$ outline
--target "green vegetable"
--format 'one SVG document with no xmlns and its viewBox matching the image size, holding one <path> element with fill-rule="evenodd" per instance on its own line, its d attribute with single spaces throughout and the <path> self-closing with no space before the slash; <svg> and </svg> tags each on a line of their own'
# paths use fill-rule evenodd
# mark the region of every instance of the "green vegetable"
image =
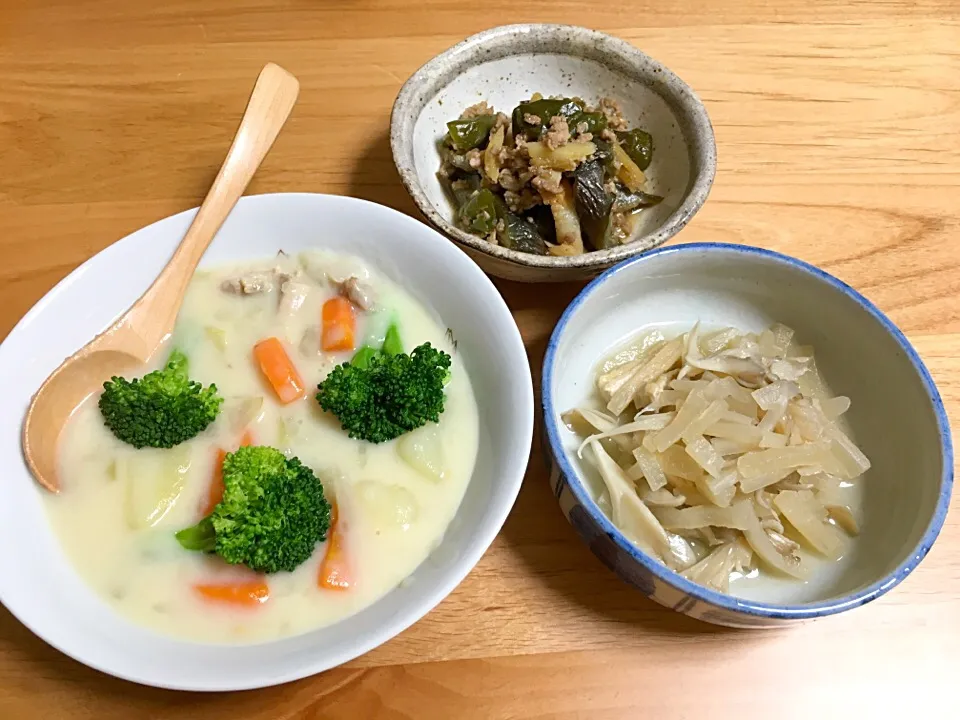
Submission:
<svg viewBox="0 0 960 720">
<path fill-rule="evenodd" d="M 494 194 L 488 189 L 484 188 L 473 193 L 467 201 L 460 207 L 459 214 L 460 221 L 463 227 L 470 231 L 484 235 L 491 233 L 495 229 L 496 221 L 496 207 Z"/>
<path fill-rule="evenodd" d="M 430 422 L 438 422 L 444 407 L 444 386 L 450 376 L 451 356 L 426 343 L 415 348 L 411 354 L 386 355 L 382 353 L 371 358 L 366 369 L 347 363 L 337 366 L 318 387 L 317 401 L 324 410 L 334 414 L 350 437 L 376 443 L 388 441 Z"/>
<path fill-rule="evenodd" d="M 456 202 L 458 208 L 468 201 L 473 193 L 481 188 L 481 177 L 474 172 L 450 183 L 450 189 Z"/>
<path fill-rule="evenodd" d="M 362 368 L 367 368 L 371 359 L 380 353 L 378 350 L 369 346 L 365 346 L 358 350 L 357 352 L 350 361 L 351 365 Z"/>
<path fill-rule="evenodd" d="M 368 368 L 372 359 L 382 354 L 391 355 L 398 355 L 403 353 L 403 347 L 399 332 L 399 327 L 395 321 L 388 328 L 381 348 L 377 349 L 367 345 L 358 350 L 350 361 L 351 365 L 364 369 Z"/>
<path fill-rule="evenodd" d="M 573 174 L 576 211 L 586 240 L 597 250 L 605 249 L 619 244 L 611 231 L 611 214 L 613 200 L 604 187 L 605 174 L 602 162 L 598 160 L 593 160 L 579 166 Z"/>
<path fill-rule="evenodd" d="M 501 198 L 495 195 L 495 201 L 498 219 L 502 222 L 497 225 L 497 237 L 500 245 L 517 251 L 543 255 L 547 254 L 547 248 L 536 224 L 510 212 L 506 205 Z"/>
<path fill-rule="evenodd" d="M 223 400 L 213 383 L 205 389 L 200 383 L 188 380 L 188 360 L 180 350 L 173 350 L 164 368 L 147 374 L 143 378 L 130 380 L 116 377 L 105 383 L 99 402 L 99 407 L 105 423 L 117 438 L 137 448 L 148 447 L 171 448 L 198 435 L 217 418 Z"/>
<path fill-rule="evenodd" d="M 640 129 L 635 129 L 627 131 L 621 131 L 616 133 L 621 146 L 627 154 L 638 166 L 642 170 L 646 170 L 650 164 L 653 152 L 653 143 L 652 136 L 648 133 Z"/>
<path fill-rule="evenodd" d="M 514 110 L 512 114 L 512 127 L 515 135 L 523 133 L 528 140 L 539 139 L 543 131 L 549 128 L 551 118 L 555 116 L 561 116 L 568 119 L 583 112 L 583 102 L 574 99 L 564 98 L 562 99 L 544 99 L 520 103 Z M 534 124 L 526 123 L 525 116 L 536 116 L 540 122 Z"/>
<path fill-rule="evenodd" d="M 568 123 L 571 133 L 577 132 L 577 128 L 581 123 L 585 123 L 587 127 L 585 131 L 594 135 L 598 135 L 606 128 L 608 123 L 605 115 L 599 112 L 593 113 L 583 112 L 579 112 L 569 118 Z"/>
<path fill-rule="evenodd" d="M 449 137 L 451 145 L 457 150 L 462 152 L 479 147 L 486 141 L 496 121 L 496 115 L 479 115 L 469 119 L 452 121 L 447 123 Z"/>
<path fill-rule="evenodd" d="M 556 231 L 552 212 L 548 205 L 537 205 L 527 211 L 524 215 L 527 220 L 533 222 L 539 234 L 544 241 L 552 244 L 556 244 Z"/>
<path fill-rule="evenodd" d="M 229 564 L 242 564 L 257 572 L 271 573 L 294 570 L 311 556 L 317 544 L 324 540 L 330 524 L 330 506 L 324 495 L 323 486 L 314 473 L 296 458 L 287 458 L 273 447 L 240 447 L 236 452 L 227 454 L 223 464 L 224 496 L 211 514 L 197 524 L 176 533 L 177 539 L 185 549 L 215 553 Z"/>
<path fill-rule="evenodd" d="M 403 353 L 403 346 L 398 327 L 395 322 L 388 327 L 382 347 L 383 354 L 391 355 L 399 355 Z"/>
<path fill-rule="evenodd" d="M 603 166 L 606 179 L 612 178 L 616 176 L 617 168 L 612 147 L 610 143 L 600 139 L 594 138 L 593 142 L 597 149 L 594 155 L 594 159 L 600 161 Z"/>
<path fill-rule="evenodd" d="M 613 206 L 614 212 L 627 212 L 639 209 L 651 207 L 658 204 L 663 200 L 662 196 L 654 195 L 641 191 L 633 192 L 618 183 L 617 191 Z"/>
</svg>

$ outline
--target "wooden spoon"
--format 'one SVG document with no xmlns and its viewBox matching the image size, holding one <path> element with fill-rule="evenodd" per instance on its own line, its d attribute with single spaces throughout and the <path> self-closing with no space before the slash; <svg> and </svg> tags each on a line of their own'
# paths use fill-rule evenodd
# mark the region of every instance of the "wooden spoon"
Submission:
<svg viewBox="0 0 960 720">
<path fill-rule="evenodd" d="M 73 412 L 109 378 L 137 371 L 147 362 L 172 331 L 187 287 L 201 257 L 246 188 L 288 117 L 298 96 L 299 84 L 296 78 L 280 67 L 272 63 L 265 66 L 258 78 L 230 150 L 197 214 L 172 258 L 143 296 L 112 325 L 62 364 L 47 379 L 35 395 L 27 412 L 23 428 L 22 445 L 25 459 L 36 480 L 51 492 L 59 492 L 57 457 L 59 435 Z"/>
</svg>

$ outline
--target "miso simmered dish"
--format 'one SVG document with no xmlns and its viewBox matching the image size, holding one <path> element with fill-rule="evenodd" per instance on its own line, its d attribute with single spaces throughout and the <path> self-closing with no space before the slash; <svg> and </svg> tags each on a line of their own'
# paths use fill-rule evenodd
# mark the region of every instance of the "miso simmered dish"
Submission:
<svg viewBox="0 0 960 720">
<path fill-rule="evenodd" d="M 616 99 L 602 98 L 595 107 L 578 98 L 546 98 L 536 94 L 518 105 L 509 117 L 483 102 L 466 109 L 459 118 L 447 123 L 448 132 L 441 142 L 442 164 L 439 173 L 456 206 L 456 222 L 462 229 L 507 248 L 532 254 L 566 256 L 616 247 L 631 240 L 639 212 L 660 203 L 663 198 L 648 192 L 645 173 L 653 158 L 654 142 L 652 136 L 641 128 L 630 128 Z"/>
<path fill-rule="evenodd" d="M 60 449 L 61 494 L 45 499 L 52 524 L 79 573 L 113 606 L 138 624 L 192 640 L 227 642 L 269 640 L 331 623 L 365 607 L 403 581 L 440 542 L 461 501 L 473 470 L 478 445 L 478 412 L 469 380 L 450 333 L 406 292 L 354 257 L 312 251 L 297 258 L 282 255 L 265 262 L 198 272 L 191 283 L 173 333 L 158 365 L 139 378 L 113 378 L 70 419 Z"/>
<path fill-rule="evenodd" d="M 722 592 L 737 592 L 737 582 L 767 574 L 804 581 L 842 558 L 859 530 L 861 478 L 871 463 L 853 442 L 842 420 L 851 400 L 830 394 L 817 369 L 812 348 L 794 344 L 791 329 L 778 324 L 757 335 L 731 328 L 704 333 L 698 326 L 675 338 L 656 330 L 643 335 L 601 363 L 596 376 L 597 407 L 576 408 L 563 416 L 570 429 L 585 437 L 578 451 L 602 479 L 601 508 L 630 541 L 688 579 Z"/>
</svg>

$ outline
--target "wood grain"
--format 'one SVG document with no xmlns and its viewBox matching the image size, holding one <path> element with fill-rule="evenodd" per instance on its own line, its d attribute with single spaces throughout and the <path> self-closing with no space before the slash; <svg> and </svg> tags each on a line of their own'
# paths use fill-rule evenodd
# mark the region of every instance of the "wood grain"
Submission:
<svg viewBox="0 0 960 720">
<path fill-rule="evenodd" d="M 672 67 L 703 96 L 716 128 L 720 168 L 710 200 L 677 241 L 735 241 L 784 251 L 823 266 L 867 294 L 907 332 L 937 380 L 955 427 L 960 418 L 960 16 L 958 2 L 705 0 L 617 3 L 558 0 L 549 9 L 498 0 L 476 5 L 455 0 L 351 0 L 337 4 L 302 0 L 202 0 L 137 3 L 121 0 L 5 0 L 0 18 L 0 337 L 60 278 L 104 246 L 147 223 L 198 204 L 223 157 L 257 71 L 268 60 L 284 65 L 301 80 L 300 100 L 250 192 L 294 190 L 340 193 L 366 198 L 415 214 L 393 170 L 386 134 L 389 110 L 400 85 L 421 63 L 466 35 L 498 22 L 549 21 L 583 23 L 622 36 Z M 855 612 L 788 630 L 746 633 L 710 628 L 653 605 L 619 582 L 575 538 L 549 493 L 537 446 L 519 500 L 497 541 L 462 585 L 433 612 L 401 636 L 343 668 L 279 688 L 213 696 L 192 696 L 142 688 L 89 671 L 40 642 L 2 610 L 0 616 L 0 718 L 390 718 L 636 718 L 900 716 L 924 697 L 931 717 L 949 717 L 960 646 L 960 521 L 956 501 L 940 539 L 921 567 L 892 594 Z M 534 288 L 499 282 L 527 343 L 535 375 L 552 325 L 578 287 Z"/>
</svg>

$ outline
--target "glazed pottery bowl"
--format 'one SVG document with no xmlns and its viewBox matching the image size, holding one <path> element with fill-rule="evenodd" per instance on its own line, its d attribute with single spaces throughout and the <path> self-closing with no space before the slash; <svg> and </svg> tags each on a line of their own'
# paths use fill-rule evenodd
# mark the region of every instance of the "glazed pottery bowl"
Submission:
<svg viewBox="0 0 960 720">
<path fill-rule="evenodd" d="M 765 627 L 842 612 L 861 606 L 887 592 L 914 570 L 930 549 L 944 521 L 951 493 L 953 466 L 950 432 L 938 391 L 924 365 L 902 333 L 877 308 L 855 290 L 817 268 L 783 255 L 740 245 L 690 244 L 656 250 L 622 263 L 593 281 L 565 311 L 548 344 L 541 380 L 546 451 L 553 488 L 566 517 L 599 558 L 624 579 L 657 602 L 703 621 L 738 627 Z M 627 338 L 652 327 L 675 326 L 688 329 L 698 320 L 706 326 L 730 326 L 756 333 L 777 321 L 794 329 L 799 343 L 813 346 L 818 368 L 832 392 L 850 397 L 852 405 L 846 416 L 855 441 L 873 463 L 865 476 L 861 530 L 840 562 L 824 565 L 805 582 L 764 574 L 741 591 L 734 582 L 726 595 L 691 582 L 638 549 L 617 530 L 598 505 L 604 486 L 577 454 L 579 439 L 563 425 L 561 413 L 584 404 L 593 394 L 596 362 Z"/>
<path fill-rule="evenodd" d="M 680 231 L 702 206 L 710 190 L 716 170 L 716 149 L 712 127 L 702 102 L 690 88 L 670 70 L 626 42 L 603 33 L 572 26 L 531 24 L 502 26 L 474 35 L 429 61 L 405 83 L 394 104 L 391 123 L 391 148 L 401 180 L 428 221 L 468 253 L 486 272 L 503 278 L 531 282 L 587 279 L 626 258 L 661 245 Z M 649 192 L 664 196 L 662 204 L 642 212 L 631 242 L 618 247 L 571 257 L 540 256 L 508 249 L 460 230 L 454 223 L 454 207 L 436 175 L 441 163 L 438 144 L 446 132 L 446 123 L 457 118 L 462 110 L 482 99 L 506 114 L 536 91 L 548 97 L 554 95 L 578 96 L 592 103 L 607 95 L 620 101 L 630 126 L 646 128 L 654 138 L 654 158 L 647 172 Z"/>
</svg>

